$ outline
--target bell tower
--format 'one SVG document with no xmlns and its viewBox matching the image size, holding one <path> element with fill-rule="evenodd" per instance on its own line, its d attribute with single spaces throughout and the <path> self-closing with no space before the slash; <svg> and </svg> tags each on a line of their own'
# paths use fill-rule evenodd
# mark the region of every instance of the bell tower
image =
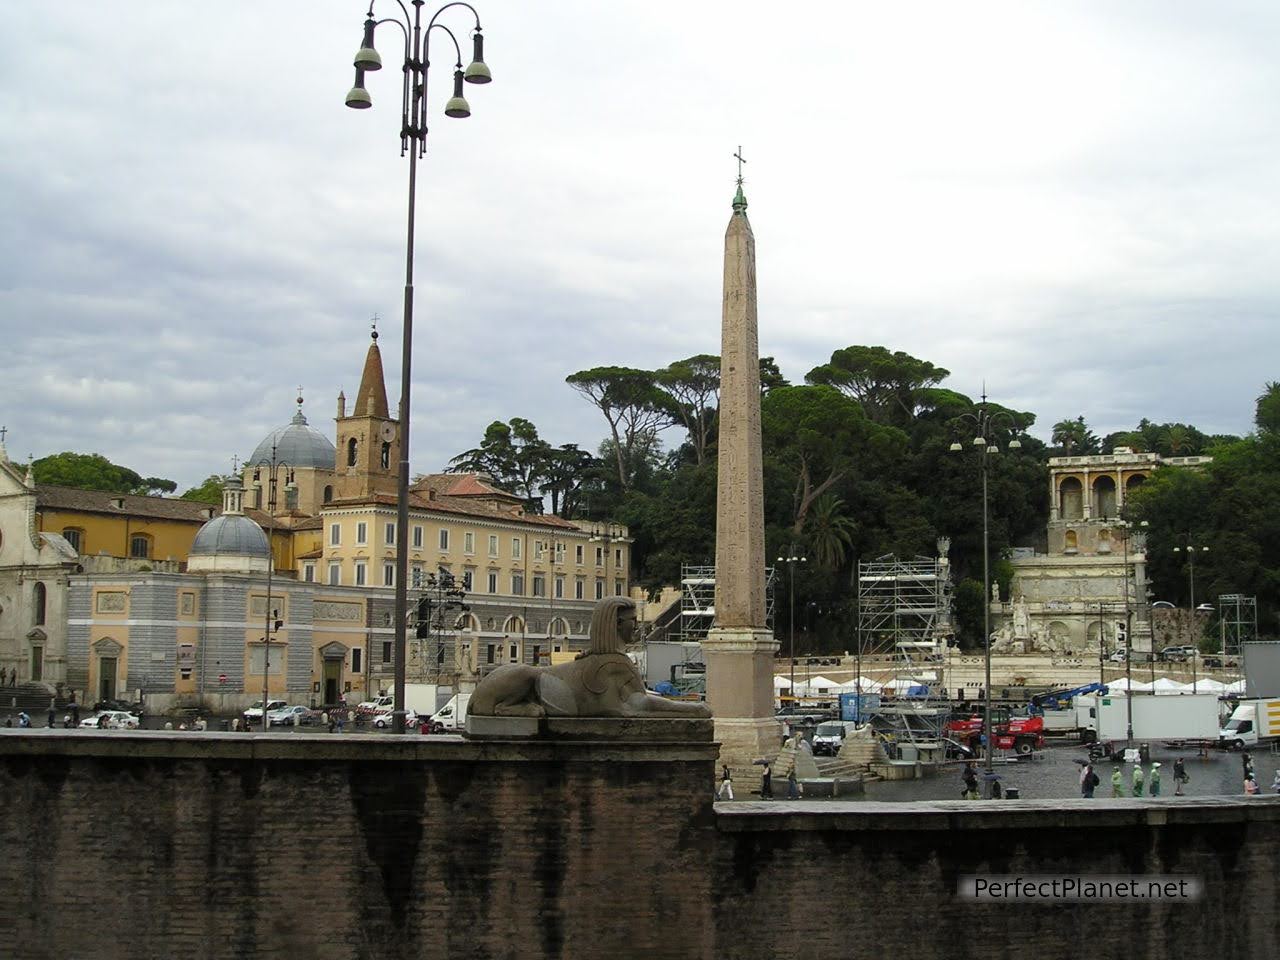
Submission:
<svg viewBox="0 0 1280 960">
<path fill-rule="evenodd" d="M 379 335 L 375 325 L 371 335 L 372 341 L 367 351 L 359 388 L 353 409 L 347 414 L 345 397 L 340 394 L 336 422 L 335 471 L 337 475 L 337 498 L 367 497 L 377 494 L 395 494 L 400 447 L 398 422 L 389 416 L 384 375 L 378 340 Z"/>
</svg>

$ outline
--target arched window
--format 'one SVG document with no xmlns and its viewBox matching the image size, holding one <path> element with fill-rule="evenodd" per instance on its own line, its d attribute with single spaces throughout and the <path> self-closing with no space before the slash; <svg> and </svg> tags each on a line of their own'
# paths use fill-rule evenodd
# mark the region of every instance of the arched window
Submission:
<svg viewBox="0 0 1280 960">
<path fill-rule="evenodd" d="M 549 625 L 549 635 L 556 637 L 566 637 L 569 633 L 569 626 L 567 621 L 561 617 L 557 617 L 552 619 Z"/>
<path fill-rule="evenodd" d="M 330 485 L 326 485 L 323 490 L 323 502 L 327 504 L 333 500 L 333 487 Z"/>
<path fill-rule="evenodd" d="M 478 618 L 472 613 L 465 613 L 458 618 L 454 625 L 454 629 L 465 632 L 479 632 L 480 627 Z"/>
<path fill-rule="evenodd" d="M 1116 485 L 1115 480 L 1108 476 L 1100 476 L 1093 482 L 1094 508 L 1094 517 L 1099 518 L 1106 518 L 1118 516 L 1117 507 Z"/>
<path fill-rule="evenodd" d="M 47 599 L 47 593 L 45 585 L 41 582 L 36 582 L 33 591 L 33 626 L 44 626 L 46 621 Z"/>
<path fill-rule="evenodd" d="M 509 634 L 518 633 L 522 633 L 524 629 L 524 622 L 521 617 L 514 615 L 508 617 L 504 623 L 503 628 L 503 632 Z"/>
<path fill-rule="evenodd" d="M 1135 474 L 1126 479 L 1125 487 L 1127 493 L 1131 492 L 1142 485 L 1146 479 L 1145 475 Z"/>
<path fill-rule="evenodd" d="M 380 460 L 382 469 L 389 469 L 390 465 L 390 452 L 391 448 L 390 443 L 382 442 Z"/>
<path fill-rule="evenodd" d="M 347 447 L 347 465 L 351 467 L 355 466 L 357 461 L 357 439 L 353 437 L 348 440 Z"/>
<path fill-rule="evenodd" d="M 1066 520 L 1083 519 L 1083 511 L 1082 485 L 1079 479 L 1074 477 L 1066 477 L 1059 486 L 1059 502 L 1060 518 Z"/>
</svg>

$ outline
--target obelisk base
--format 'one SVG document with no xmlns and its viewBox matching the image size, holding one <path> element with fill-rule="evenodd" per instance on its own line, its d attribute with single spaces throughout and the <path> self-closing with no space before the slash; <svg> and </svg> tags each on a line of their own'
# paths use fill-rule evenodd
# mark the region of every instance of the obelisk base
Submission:
<svg viewBox="0 0 1280 960">
<path fill-rule="evenodd" d="M 775 758 L 781 746 L 782 727 L 775 717 L 773 679 L 774 658 L 778 644 L 768 629 L 715 627 L 703 642 L 707 682 L 707 702 L 713 712 L 716 740 L 720 742 L 720 763 L 729 765 L 737 791 L 744 795 L 758 787 L 762 768 L 756 761 Z"/>
</svg>

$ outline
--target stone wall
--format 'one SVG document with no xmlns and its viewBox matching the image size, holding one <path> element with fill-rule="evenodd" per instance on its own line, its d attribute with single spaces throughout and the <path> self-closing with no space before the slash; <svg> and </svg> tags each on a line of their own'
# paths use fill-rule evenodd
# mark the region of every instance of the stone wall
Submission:
<svg viewBox="0 0 1280 960">
<path fill-rule="evenodd" d="M 842 957 L 981 958 L 1272 956 L 1277 948 L 1280 799 L 967 804 L 743 803 L 712 806 L 715 744 L 468 743 L 456 738 L 0 731 L 0 885 L 0 954 L 8 958 L 378 958 L 771 958 Z M 964 874 L 1194 874 L 1204 879 L 1205 897 L 1196 904 L 991 905 L 956 899 L 956 880 Z"/>
</svg>

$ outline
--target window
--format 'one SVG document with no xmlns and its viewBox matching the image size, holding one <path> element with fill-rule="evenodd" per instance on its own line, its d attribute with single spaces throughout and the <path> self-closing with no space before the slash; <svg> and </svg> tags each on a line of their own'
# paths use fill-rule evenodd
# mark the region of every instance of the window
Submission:
<svg viewBox="0 0 1280 960">
<path fill-rule="evenodd" d="M 486 651 L 486 662 L 492 665 L 495 661 L 495 654 L 496 650 L 494 644 L 488 644 Z"/>
<path fill-rule="evenodd" d="M 441 528 L 439 532 L 439 549 L 446 552 L 449 548 L 449 530 L 446 528 Z"/>
<path fill-rule="evenodd" d="M 563 599 L 564 597 L 565 578 L 562 576 L 558 576 L 555 578 L 554 595 L 556 599 Z"/>
<path fill-rule="evenodd" d="M 367 581 L 367 563 L 363 561 L 356 561 L 355 566 L 355 585 L 359 586 L 366 585 Z"/>
<path fill-rule="evenodd" d="M 541 655 L 540 649 L 540 645 L 534 644 L 532 647 L 532 660 L 535 665 L 539 663 Z"/>
<path fill-rule="evenodd" d="M 604 555 L 603 548 L 599 547 L 595 547 L 595 566 L 602 566 L 604 561 Z"/>
<path fill-rule="evenodd" d="M 421 588 L 423 584 L 423 568 L 421 564 L 413 564 L 411 580 L 412 586 L 416 589 Z"/>
<path fill-rule="evenodd" d="M 575 561 L 577 565 L 582 565 L 584 562 L 584 547 L 581 543 L 575 546 Z"/>
<path fill-rule="evenodd" d="M 367 543 L 367 523 L 362 521 L 356 523 L 356 545 L 363 545 Z"/>
<path fill-rule="evenodd" d="M 393 641 L 384 641 L 382 644 L 382 663 L 393 663 Z"/>
<path fill-rule="evenodd" d="M 472 592 L 474 588 L 473 586 L 474 580 L 474 571 L 469 569 L 464 571 L 462 578 L 462 588 L 468 592 Z"/>
<path fill-rule="evenodd" d="M 329 563 L 328 572 L 328 585 L 341 585 L 341 562 Z"/>
<path fill-rule="evenodd" d="M 351 652 L 351 668 L 353 673 L 357 673 L 361 672 L 362 649 L 357 648 L 353 648 Z"/>
<path fill-rule="evenodd" d="M 542 597 L 546 595 L 545 588 L 545 578 L 539 574 L 532 577 L 532 595 L 536 597 Z"/>
<path fill-rule="evenodd" d="M 622 548 L 615 548 L 614 555 L 614 567 L 620 569 L 622 566 Z"/>
<path fill-rule="evenodd" d="M 390 465 L 390 444 L 384 441 L 381 446 L 380 462 L 382 469 L 389 469 Z"/>
<path fill-rule="evenodd" d="M 474 532 L 464 532 L 464 553 L 469 555 L 474 553 Z"/>
<path fill-rule="evenodd" d="M 518 649 L 518 645 L 513 643 L 509 645 L 509 660 L 511 663 L 515 663 L 519 662 Z"/>
<path fill-rule="evenodd" d="M 521 559 L 522 553 L 522 543 L 521 539 L 517 537 L 512 539 L 512 558 L 516 560 Z"/>
<path fill-rule="evenodd" d="M 303 576 L 304 582 L 315 582 L 315 563 L 309 563 L 304 565 Z"/>
<path fill-rule="evenodd" d="M 624 582 L 621 580 L 615 580 L 615 596 L 622 596 L 624 592 Z"/>
<path fill-rule="evenodd" d="M 554 549 L 555 563 L 562 564 L 565 562 L 565 555 L 566 545 L 561 542 L 557 542 Z"/>
<path fill-rule="evenodd" d="M 420 525 L 414 525 L 412 529 L 412 545 L 414 549 L 421 549 L 423 545 L 423 527 Z"/>
<path fill-rule="evenodd" d="M 348 440 L 347 447 L 347 466 L 352 467 L 356 466 L 357 456 L 357 439 L 353 437 Z"/>
<path fill-rule="evenodd" d="M 69 528 L 62 531 L 63 538 L 79 553 L 83 552 L 82 547 L 82 530 L 74 528 Z"/>
<path fill-rule="evenodd" d="M 488 538 L 488 556 L 493 557 L 497 557 L 499 554 L 498 549 L 498 543 L 499 539 L 497 535 L 490 535 Z"/>
<path fill-rule="evenodd" d="M 493 594 L 497 594 L 498 572 L 496 571 L 488 571 L 487 580 L 488 593 Z"/>
<path fill-rule="evenodd" d="M 339 523 L 331 523 L 329 530 L 329 542 L 330 546 L 337 546 L 341 544 L 341 527 Z"/>
<path fill-rule="evenodd" d="M 327 504 L 333 500 L 333 487 L 330 485 L 326 485 L 323 490 L 323 502 Z"/>
<path fill-rule="evenodd" d="M 541 540 L 535 540 L 533 546 L 533 558 L 534 562 L 543 560 L 544 552 L 544 542 Z"/>
<path fill-rule="evenodd" d="M 390 587 L 395 585 L 395 565 L 392 563 L 384 563 L 383 568 L 383 585 Z"/>
<path fill-rule="evenodd" d="M 595 581 L 595 599 L 599 600 L 604 598 L 604 580 L 597 578 Z"/>
<path fill-rule="evenodd" d="M 149 537 L 145 535 L 136 535 L 131 537 L 130 542 L 130 558 L 145 559 L 150 556 L 151 541 Z"/>
<path fill-rule="evenodd" d="M 45 585 L 41 582 L 36 582 L 33 591 L 33 626 L 42 626 L 46 624 L 47 591 Z"/>
<path fill-rule="evenodd" d="M 394 545 L 396 541 L 396 523 L 392 522 L 387 522 L 384 526 L 384 540 L 387 545 Z"/>
<path fill-rule="evenodd" d="M 580 600 L 584 600 L 585 590 L 585 582 L 583 578 L 576 578 L 575 583 L 575 599 Z"/>
<path fill-rule="evenodd" d="M 512 594 L 519 596 L 524 594 L 524 578 L 522 574 L 512 574 Z"/>
</svg>

